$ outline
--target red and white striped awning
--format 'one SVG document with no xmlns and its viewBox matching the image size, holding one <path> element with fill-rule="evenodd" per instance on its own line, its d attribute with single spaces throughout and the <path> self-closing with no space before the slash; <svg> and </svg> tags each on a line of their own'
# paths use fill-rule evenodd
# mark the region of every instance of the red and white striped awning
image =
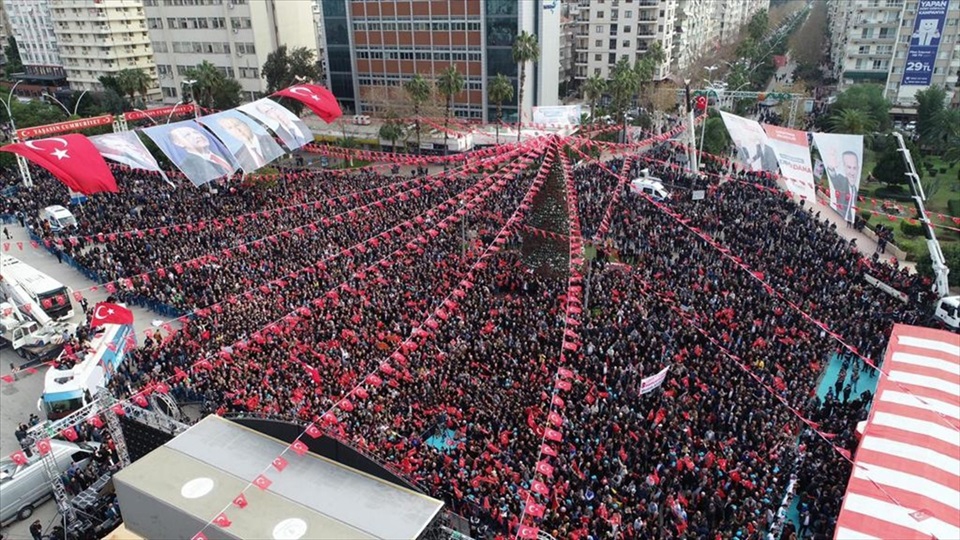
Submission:
<svg viewBox="0 0 960 540">
<path fill-rule="evenodd" d="M 905 325 L 895 325 L 882 367 L 886 374 L 881 376 L 865 431 L 858 450 L 835 533 L 836 540 L 879 539 L 960 539 L 960 336 L 948 332 Z"/>
</svg>

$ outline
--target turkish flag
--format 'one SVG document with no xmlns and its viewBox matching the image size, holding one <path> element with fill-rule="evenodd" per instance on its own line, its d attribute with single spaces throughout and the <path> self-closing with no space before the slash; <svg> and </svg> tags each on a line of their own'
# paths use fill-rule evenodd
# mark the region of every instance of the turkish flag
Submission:
<svg viewBox="0 0 960 540">
<path fill-rule="evenodd" d="M 277 95 L 290 98 L 301 102 L 327 123 L 331 123 L 342 115 L 342 111 L 334 94 L 327 89 L 321 86 L 308 84 L 299 84 L 279 91 L 272 95 Z"/>
<path fill-rule="evenodd" d="M 221 513 L 211 522 L 219 527 L 224 528 L 229 527 L 232 523 L 225 514 Z"/>
<path fill-rule="evenodd" d="M 553 441 L 558 442 L 562 441 L 562 434 L 558 431 L 554 430 L 550 428 L 546 428 L 544 432 L 544 436 L 545 438 Z"/>
<path fill-rule="evenodd" d="M 133 400 L 136 404 L 142 408 L 146 408 L 148 406 L 148 402 L 144 395 L 140 394 L 135 394 L 137 395 L 133 396 Z"/>
<path fill-rule="evenodd" d="M 281 472 L 287 467 L 288 463 L 286 459 L 281 456 L 279 456 L 272 461 L 272 466 Z"/>
<path fill-rule="evenodd" d="M 549 487 L 545 484 L 537 480 L 533 480 L 531 483 L 531 491 L 539 494 L 545 496 L 549 496 L 550 492 Z"/>
<path fill-rule="evenodd" d="M 536 471 L 547 476 L 552 476 L 554 469 L 550 464 L 545 461 L 541 461 L 536 464 Z"/>
<path fill-rule="evenodd" d="M 293 442 L 290 447 L 292 451 L 301 456 L 308 452 L 308 448 L 306 444 L 298 440 Z"/>
<path fill-rule="evenodd" d="M 562 380 L 557 380 L 556 385 L 556 387 L 562 390 L 569 391 L 572 387 L 572 386 L 568 381 Z"/>
<path fill-rule="evenodd" d="M 531 501 L 527 503 L 526 509 L 526 513 L 532 516 L 537 517 L 543 517 L 545 510 L 545 506 L 536 503 Z"/>
<path fill-rule="evenodd" d="M 68 440 L 72 442 L 77 440 L 78 436 L 76 430 L 72 427 L 68 427 L 62 431 L 62 435 Z"/>
<path fill-rule="evenodd" d="M 312 438 L 316 439 L 321 436 L 322 433 L 313 423 L 306 428 L 305 433 Z"/>
<path fill-rule="evenodd" d="M 518 538 L 529 539 L 537 539 L 539 534 L 539 528 L 524 525 L 520 525 L 517 534 Z"/>
<path fill-rule="evenodd" d="M 233 499 L 232 504 L 237 507 L 241 509 L 245 508 L 248 504 L 247 500 L 244 494 L 242 493 Z"/>
<path fill-rule="evenodd" d="M 548 421 L 555 426 L 561 426 L 563 422 L 563 418 L 556 413 L 551 411 L 548 416 Z"/>
<path fill-rule="evenodd" d="M 92 417 L 88 419 L 89 424 L 96 428 L 102 428 L 104 424 L 102 420 L 101 420 L 99 416 L 92 416 Z"/>
<path fill-rule="evenodd" d="M 555 449 L 554 449 L 550 446 L 544 443 L 541 447 L 541 452 L 546 455 L 553 457 L 557 457 L 557 453 Z"/>
<path fill-rule="evenodd" d="M 73 191 L 88 195 L 99 192 L 118 192 L 117 183 L 104 159 L 93 144 L 85 136 L 77 134 L 68 134 L 62 136 L 10 144 L 0 148 L 0 150 L 17 154 L 42 167 L 50 172 Z"/>
<path fill-rule="evenodd" d="M 567 378 L 572 378 L 574 373 L 570 370 L 562 367 L 557 370 L 560 376 L 560 377 Z"/>
<path fill-rule="evenodd" d="M 207 536 L 202 532 L 198 532 L 190 539 L 193 540 L 208 540 Z"/>
<path fill-rule="evenodd" d="M 133 312 L 117 304 L 102 302 L 96 305 L 92 316 L 90 325 L 93 328 L 106 324 L 114 324 L 129 325 L 134 323 Z"/>
<path fill-rule="evenodd" d="M 562 408 L 565 407 L 565 403 L 563 399 L 558 396 L 554 395 L 551 400 L 552 405 L 558 407 Z"/>
<path fill-rule="evenodd" d="M 27 457 L 23 451 L 17 451 L 10 455 L 11 460 L 18 465 L 25 465 L 28 461 Z"/>
<path fill-rule="evenodd" d="M 254 479 L 253 484 L 261 490 L 267 490 L 272 483 L 270 479 L 263 475 L 259 475 Z"/>
<path fill-rule="evenodd" d="M 37 446 L 38 453 L 42 456 L 48 454 L 52 449 L 51 445 L 51 441 L 49 438 L 45 438 L 38 441 Z"/>
</svg>

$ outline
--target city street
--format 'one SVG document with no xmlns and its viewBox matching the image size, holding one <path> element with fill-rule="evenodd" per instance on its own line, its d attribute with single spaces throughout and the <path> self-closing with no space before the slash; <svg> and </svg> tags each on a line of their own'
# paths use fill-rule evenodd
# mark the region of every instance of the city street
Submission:
<svg viewBox="0 0 960 540">
<path fill-rule="evenodd" d="M 14 383 L 0 382 L 0 455 L 7 457 L 20 448 L 14 434 L 19 422 L 25 422 L 31 413 L 39 413 L 37 406 L 42 390 L 47 366 L 37 366 L 34 373 L 20 371 Z M 98 291 L 87 290 L 94 285 L 104 285 L 94 283 L 65 263 L 58 263 L 56 257 L 42 248 L 34 248 L 30 245 L 28 233 L 17 224 L 6 224 L 7 228 L 13 238 L 9 240 L 4 239 L 4 243 L 10 242 L 10 250 L 4 253 L 13 256 L 56 279 L 76 291 L 81 291 L 91 306 L 107 297 L 106 291 L 100 287 Z M 26 521 L 14 523 L 2 529 L 4 540 L 29 540 L 31 536 L 28 531 L 29 524 L 35 519 L 39 519 L 46 529 L 57 516 L 55 503 L 51 500 L 35 510 L 34 515 Z M 141 308 L 133 307 L 138 338 L 138 342 L 142 342 L 144 331 L 152 326 L 157 315 Z M 12 375 L 11 363 L 19 364 L 21 358 L 9 348 L 1 350 L 0 375 Z M 72 321 L 79 324 L 84 318 L 79 304 L 73 301 L 75 315 Z M 24 243 L 21 251 L 17 246 L 17 242 Z"/>
</svg>

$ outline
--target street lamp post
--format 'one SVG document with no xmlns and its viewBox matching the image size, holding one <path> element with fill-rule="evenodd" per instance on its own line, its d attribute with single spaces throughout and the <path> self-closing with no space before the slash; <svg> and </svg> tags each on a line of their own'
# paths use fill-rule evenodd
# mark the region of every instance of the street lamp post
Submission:
<svg viewBox="0 0 960 540">
<path fill-rule="evenodd" d="M 193 103 L 194 107 L 194 112 L 195 120 L 198 116 L 198 107 L 196 103 L 195 92 L 194 85 L 199 81 L 192 79 L 186 79 L 181 82 L 181 86 L 189 86 L 190 90 L 190 98 Z M 178 104 L 182 104 L 182 99 Z"/>
<path fill-rule="evenodd" d="M 68 116 L 77 116 L 79 105 L 82 99 L 86 94 L 88 90 L 84 90 L 76 100 L 72 114 L 70 110 L 57 98 L 53 95 L 45 92 L 42 95 L 42 97 L 51 99 L 61 107 Z"/>
<path fill-rule="evenodd" d="M 11 101 L 16 87 L 23 81 L 19 80 L 11 88 L 6 101 L 3 102 L 10 121 L 11 129 L 13 134 L 12 139 L 14 143 L 20 142 L 17 132 L 14 116 L 11 109 Z M 17 154 L 16 158 L 22 181 L 25 187 L 32 187 L 32 177 L 26 159 Z"/>
<path fill-rule="evenodd" d="M 165 124 L 169 124 L 173 114 L 176 112 L 178 106 L 184 103 L 180 99 L 173 107 L 168 115 Z M 196 118 L 196 105 L 194 101 L 194 106 L 195 116 Z M 149 118 L 154 122 L 155 125 L 157 123 L 151 119 L 153 118 Z"/>
</svg>

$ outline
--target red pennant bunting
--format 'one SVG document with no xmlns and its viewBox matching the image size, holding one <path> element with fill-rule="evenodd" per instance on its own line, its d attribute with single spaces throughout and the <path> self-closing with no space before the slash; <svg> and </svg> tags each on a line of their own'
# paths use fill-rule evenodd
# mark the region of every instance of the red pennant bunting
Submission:
<svg viewBox="0 0 960 540">
<path fill-rule="evenodd" d="M 272 482 L 269 478 L 261 474 L 256 477 L 253 481 L 252 484 L 262 490 L 268 489 Z"/>
<path fill-rule="evenodd" d="M 272 461 L 272 465 L 277 471 L 281 472 L 287 467 L 288 463 L 286 459 L 281 456 L 279 456 Z"/>
<path fill-rule="evenodd" d="M 241 509 L 245 508 L 248 504 L 247 500 L 244 494 L 242 493 L 233 499 L 232 504 L 237 507 Z"/>
</svg>

